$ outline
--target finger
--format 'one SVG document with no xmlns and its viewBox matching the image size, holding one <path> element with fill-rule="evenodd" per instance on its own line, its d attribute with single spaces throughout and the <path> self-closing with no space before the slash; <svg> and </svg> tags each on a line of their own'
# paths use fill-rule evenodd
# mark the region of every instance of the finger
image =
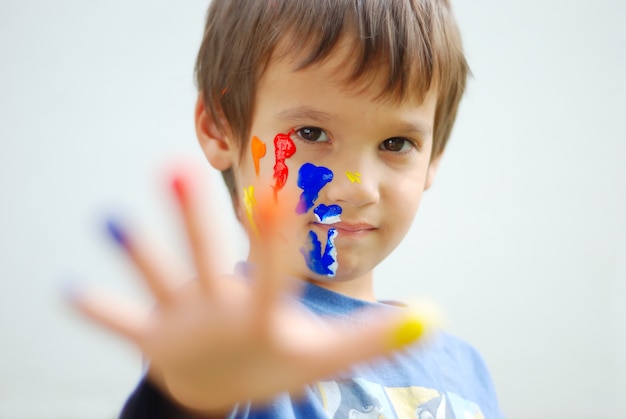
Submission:
<svg viewBox="0 0 626 419">
<path fill-rule="evenodd" d="M 131 237 L 117 220 L 112 218 L 107 221 L 107 231 L 112 239 L 123 249 L 130 258 L 135 266 L 140 271 L 143 280 L 150 290 L 160 305 L 168 305 L 172 301 L 174 293 L 175 285 L 172 279 L 181 277 L 174 273 L 172 269 L 166 268 L 163 260 L 155 255 L 148 246 Z"/>
<path fill-rule="evenodd" d="M 283 292 L 287 274 L 282 269 L 280 261 L 283 253 L 282 248 L 286 245 L 284 235 L 280 233 L 290 228 L 291 220 L 296 218 L 293 212 L 293 205 L 288 205 L 291 201 L 284 198 L 277 204 L 269 190 L 268 193 L 260 195 L 257 200 L 255 219 L 256 229 L 249 232 L 252 247 L 259 250 L 261 263 L 259 264 L 257 277 L 254 283 L 255 309 L 256 318 L 260 327 L 256 330 L 267 330 L 272 327 L 275 311 L 278 306 L 278 300 Z"/>
<path fill-rule="evenodd" d="M 311 341 L 308 364 L 310 367 L 308 380 L 318 379 L 332 375 L 347 369 L 352 365 L 368 361 L 383 356 L 387 356 L 408 346 L 420 343 L 425 343 L 439 324 L 439 315 L 431 309 L 413 307 L 393 314 L 375 310 L 359 317 L 366 322 L 358 322 L 361 326 L 352 324 L 348 327 L 344 322 L 333 325 L 325 344 L 316 345 Z M 368 326 L 362 328 L 363 323 Z"/>
<path fill-rule="evenodd" d="M 172 179 L 172 187 L 183 217 L 186 233 L 189 241 L 193 259 L 197 271 L 198 279 L 205 290 L 210 294 L 214 293 L 216 285 L 214 279 L 218 262 L 216 239 L 215 235 L 211 235 L 206 227 L 207 220 L 216 220 L 214 211 L 201 205 L 199 194 L 195 188 L 193 176 L 189 170 L 177 170 Z"/>
<path fill-rule="evenodd" d="M 105 328 L 139 345 L 142 338 L 142 333 L 148 313 L 148 311 L 138 306 L 113 295 L 100 290 L 97 291 L 83 287 L 80 288 L 72 287 L 67 289 L 65 293 L 70 303 L 84 315 Z"/>
<path fill-rule="evenodd" d="M 256 318 L 260 327 L 256 330 L 262 330 L 267 328 L 272 322 L 273 312 L 280 287 L 280 275 L 277 268 L 278 239 L 276 230 L 277 218 L 277 207 L 267 193 L 266 195 L 258 197 L 256 220 L 257 227 L 256 232 L 251 239 L 254 242 L 250 245 L 260 250 L 261 262 L 258 268 L 258 276 L 254 283 L 255 290 L 254 291 L 256 305 L 255 310 Z"/>
</svg>

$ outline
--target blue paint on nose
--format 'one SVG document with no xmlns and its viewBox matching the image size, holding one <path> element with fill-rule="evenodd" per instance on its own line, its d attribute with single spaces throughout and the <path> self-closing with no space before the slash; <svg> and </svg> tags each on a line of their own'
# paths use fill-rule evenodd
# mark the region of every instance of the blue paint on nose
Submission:
<svg viewBox="0 0 626 419">
<path fill-rule="evenodd" d="M 300 200 L 296 208 L 296 212 L 299 214 L 305 214 L 313 207 L 315 200 L 319 197 L 319 193 L 325 185 L 332 181 L 333 177 L 333 172 L 328 168 L 321 166 L 316 166 L 310 163 L 306 163 L 300 167 L 298 175 L 298 185 L 303 191 L 300 196 Z"/>
</svg>

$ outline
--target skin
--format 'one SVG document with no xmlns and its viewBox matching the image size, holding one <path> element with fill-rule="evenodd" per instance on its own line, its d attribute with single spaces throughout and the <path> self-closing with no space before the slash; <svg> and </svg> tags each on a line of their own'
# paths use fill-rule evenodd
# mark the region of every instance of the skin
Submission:
<svg viewBox="0 0 626 419">
<path fill-rule="evenodd" d="M 432 184 L 440 158 L 431 159 L 433 125 L 437 93 L 430 91 L 422 103 L 409 102 L 397 104 L 377 98 L 384 75 L 379 75 L 369 87 L 344 84 L 348 44 L 344 43 L 325 62 L 294 72 L 298 57 L 289 56 L 270 65 L 259 84 L 250 134 L 262 139 L 270 148 L 275 134 L 295 131 L 292 137 L 298 151 L 286 161 L 291 170 L 284 189 L 297 197 L 301 191 L 297 186 L 297 170 L 303 164 L 309 162 L 329 168 L 335 173 L 334 180 L 322 189 L 316 204 L 337 204 L 343 208 L 342 224 L 330 226 L 316 223 L 312 211 L 298 218 L 293 229 L 285 233 L 286 241 L 281 249 L 281 268 L 286 274 L 313 282 L 331 290 L 357 298 L 374 301 L 373 284 L 373 270 L 401 241 L 408 231 L 417 211 L 423 192 Z M 198 136 L 209 161 L 217 169 L 233 168 L 239 190 L 254 184 L 256 191 L 266 189 L 271 183 L 273 159 L 261 159 L 259 176 L 255 174 L 252 154 L 245 152 L 240 160 L 241 151 L 227 133 L 218 133 L 205 112 L 203 102 L 199 100 L 196 111 Z M 311 229 L 324 242 L 329 227 L 335 227 L 339 233 L 336 241 L 339 265 L 336 276 L 332 278 L 316 274 L 307 268 L 299 251 Z M 252 247 L 248 256 L 249 262 L 258 263 L 262 260 L 257 248 Z M 362 174 L 360 183 L 351 182 L 344 172 L 357 172 Z M 401 146 L 399 151 L 391 151 L 389 145 Z"/>
<path fill-rule="evenodd" d="M 348 326 L 337 319 L 321 322 L 307 311 L 281 297 L 289 291 L 285 275 L 298 277 L 354 297 L 373 301 L 372 270 L 398 244 L 407 231 L 416 212 L 423 191 L 431 184 L 438 159 L 429 164 L 435 95 L 431 92 L 423 103 L 395 105 L 373 99 L 372 89 L 358 90 L 337 82 L 337 74 L 347 56 L 341 47 L 325 62 L 294 73 L 292 60 L 273 61 L 260 81 L 251 132 L 268 145 L 267 156 L 260 161 L 260 172 L 257 177 L 251 152 L 241 153 L 226 128 L 220 132 L 199 98 L 195 114 L 197 136 L 211 165 L 220 171 L 233 167 L 243 200 L 244 187 L 254 186 L 256 203 L 253 216 L 259 231 L 248 229 L 250 241 L 249 261 L 257 265 L 250 283 L 218 274 L 224 236 L 214 232 L 220 226 L 214 222 L 224 205 L 209 205 L 200 192 L 210 190 L 189 166 L 174 172 L 172 186 L 198 279 L 185 283 L 188 270 L 156 248 L 154 243 L 122 225 L 109 229 L 156 302 L 156 307 L 147 307 L 85 286 L 70 295 L 77 308 L 92 320 L 137 346 L 150 362 L 149 377 L 166 394 L 188 409 L 218 416 L 240 401 L 266 402 L 285 390 L 297 394 L 309 383 L 329 377 L 351 365 L 389 354 L 422 337 L 429 326 L 428 319 L 408 310 L 388 310 L 357 314 L 368 328 Z M 337 224 L 338 274 L 332 279 L 310 273 L 299 251 L 310 229 L 324 237 L 328 226 L 315 224 L 313 212 L 298 216 L 294 211 L 299 195 L 295 173 L 306 161 L 329 167 L 335 172 L 335 179 L 322 189 L 318 203 L 342 205 L 345 224 Z M 320 142 L 295 137 L 297 152 L 285 162 L 290 167 L 290 175 L 275 204 L 273 197 L 273 146 L 271 141 L 277 133 L 285 133 L 294 128 L 303 135 L 303 127 L 322 127 L 330 141 Z M 404 153 L 390 152 L 380 147 L 388 138 L 408 138 L 420 145 Z M 343 175 L 346 171 L 361 172 L 361 183 L 353 183 Z M 237 216 L 247 226 L 244 207 Z"/>
</svg>

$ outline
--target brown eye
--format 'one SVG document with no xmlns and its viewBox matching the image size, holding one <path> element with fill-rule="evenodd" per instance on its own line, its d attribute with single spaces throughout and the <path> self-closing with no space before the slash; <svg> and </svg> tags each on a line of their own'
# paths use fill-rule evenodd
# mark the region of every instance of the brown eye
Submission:
<svg viewBox="0 0 626 419">
<path fill-rule="evenodd" d="M 404 138 L 394 137 L 395 138 L 390 138 L 383 141 L 379 147 L 381 150 L 395 152 L 406 152 L 410 150 L 413 145 L 410 141 Z"/>
<path fill-rule="evenodd" d="M 322 129 L 314 127 L 304 127 L 297 130 L 296 132 L 300 138 L 307 141 L 314 142 L 328 142 L 329 140 L 326 134 Z"/>
</svg>

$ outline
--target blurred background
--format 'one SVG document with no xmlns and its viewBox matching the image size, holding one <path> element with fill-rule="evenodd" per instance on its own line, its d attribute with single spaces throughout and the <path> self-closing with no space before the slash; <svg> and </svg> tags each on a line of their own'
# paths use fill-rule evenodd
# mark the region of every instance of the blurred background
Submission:
<svg viewBox="0 0 626 419">
<path fill-rule="evenodd" d="M 432 297 L 444 307 L 450 330 L 477 346 L 492 371 L 502 408 L 508 418 L 623 418 L 626 407 L 626 139 L 624 134 L 626 86 L 626 2 L 619 0 L 566 0 L 538 1 L 453 0 L 473 76 L 435 186 L 426 194 L 417 220 L 404 243 L 377 271 L 377 289 L 381 298 Z M 147 299 L 133 271 L 102 231 L 107 214 L 121 214 L 182 257 L 186 257 L 177 217 L 165 182 L 164 167 L 176 157 L 203 162 L 193 129 L 193 108 L 196 94 L 192 74 L 208 1 L 0 0 L 0 190 L 2 194 L 0 218 L 0 418 L 113 419 L 141 375 L 141 355 L 132 347 L 84 321 L 62 299 L 67 283 L 86 282 L 139 299 Z M 207 164 L 207 173 L 218 185 L 211 195 L 222 204 L 239 252 L 232 254 L 233 261 L 246 254 L 240 230 L 233 219 L 225 190 Z"/>
</svg>

